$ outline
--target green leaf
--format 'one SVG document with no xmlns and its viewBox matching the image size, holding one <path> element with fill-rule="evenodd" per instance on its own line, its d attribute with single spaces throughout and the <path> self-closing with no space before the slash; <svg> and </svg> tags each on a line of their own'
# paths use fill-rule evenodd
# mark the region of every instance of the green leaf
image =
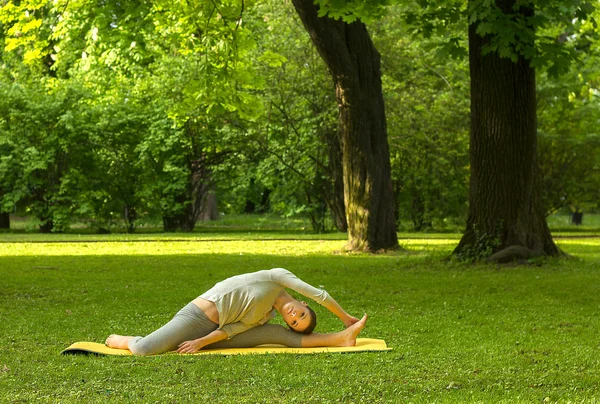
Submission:
<svg viewBox="0 0 600 404">
<path fill-rule="evenodd" d="M 274 52 L 270 50 L 266 50 L 259 58 L 259 62 L 260 61 L 266 64 L 271 67 L 280 67 L 287 62 L 287 58 L 279 53 Z"/>
</svg>

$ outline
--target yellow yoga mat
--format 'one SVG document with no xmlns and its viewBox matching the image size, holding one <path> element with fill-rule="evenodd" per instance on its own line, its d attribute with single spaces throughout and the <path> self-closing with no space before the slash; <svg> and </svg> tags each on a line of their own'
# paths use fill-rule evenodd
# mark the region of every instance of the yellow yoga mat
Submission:
<svg viewBox="0 0 600 404">
<path fill-rule="evenodd" d="M 278 345 L 263 345 L 251 348 L 240 348 L 212 349 L 204 350 L 191 355 L 232 355 L 255 354 L 280 354 L 284 353 L 291 354 L 306 354 L 325 353 L 348 352 L 381 351 L 391 351 L 383 339 L 358 338 L 356 342 L 356 346 L 350 347 L 328 347 L 306 348 L 290 348 Z M 89 353 L 103 355 L 133 355 L 129 350 L 124 350 L 109 348 L 103 344 L 91 342 L 76 342 L 62 351 L 61 354 L 70 354 Z"/>
</svg>

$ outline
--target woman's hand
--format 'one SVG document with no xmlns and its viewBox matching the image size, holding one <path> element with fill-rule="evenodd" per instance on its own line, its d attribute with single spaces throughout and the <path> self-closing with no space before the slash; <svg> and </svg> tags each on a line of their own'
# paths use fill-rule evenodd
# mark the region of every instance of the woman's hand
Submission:
<svg viewBox="0 0 600 404">
<path fill-rule="evenodd" d="M 178 353 L 184 353 L 188 354 L 197 352 L 202 349 L 203 346 L 202 341 L 196 340 L 192 340 L 194 341 L 186 341 L 180 344 L 177 350 Z"/>
<path fill-rule="evenodd" d="M 350 315 L 348 315 L 343 321 L 346 327 L 347 328 L 361 320 L 357 318 Z"/>
<path fill-rule="evenodd" d="M 178 353 L 194 353 L 211 344 L 222 340 L 227 338 L 227 333 L 220 329 L 216 329 L 207 335 L 198 339 L 190 341 L 186 341 L 180 344 L 177 350 Z"/>
</svg>

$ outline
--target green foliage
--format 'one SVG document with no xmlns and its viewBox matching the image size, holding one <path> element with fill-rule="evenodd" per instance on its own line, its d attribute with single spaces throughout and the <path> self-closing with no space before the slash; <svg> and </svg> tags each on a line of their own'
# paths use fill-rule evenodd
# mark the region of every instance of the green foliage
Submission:
<svg viewBox="0 0 600 404">
<path fill-rule="evenodd" d="M 78 172 L 88 181 L 78 201 L 72 201 L 70 211 L 85 216 L 100 229 L 108 229 L 122 215 L 130 232 L 147 213 L 178 217 L 190 229 L 198 216 L 203 197 L 213 184 L 209 171 L 213 170 L 233 153 L 232 144 L 238 151 L 240 140 L 236 131 L 226 129 L 237 119 L 253 120 L 262 113 L 262 102 L 253 93 L 263 86 L 253 73 L 247 53 L 254 48 L 254 40 L 241 21 L 244 8 L 254 3 L 233 1 L 182 3 L 157 2 L 153 3 L 108 1 L 100 4 L 77 1 L 25 2 L 9 3 L 0 13 L 9 52 L 41 46 L 39 51 L 27 53 L 30 62 L 52 59 L 51 71 L 44 73 L 30 68 L 27 72 L 37 78 L 44 74 L 57 77 L 53 84 L 65 91 L 79 83 L 96 96 L 81 106 L 90 121 L 88 125 L 74 125 L 71 129 L 85 131 L 87 146 L 93 157 L 82 161 Z M 38 30 L 26 37 L 21 34 L 32 18 L 51 30 Z M 55 111 L 43 110 L 44 119 L 56 119 Z"/>
<path fill-rule="evenodd" d="M 357 20 L 360 20 L 366 23 L 371 22 L 381 17 L 385 12 L 385 6 L 390 4 L 391 0 L 318 0 L 314 2 L 319 5 L 319 17 L 327 16 L 336 19 L 341 19 L 347 23 L 351 23 Z"/>
<path fill-rule="evenodd" d="M 501 244 L 501 235 L 503 227 L 502 223 L 497 223 L 495 233 L 491 234 L 477 230 L 477 226 L 474 226 L 474 236 L 475 240 L 469 245 L 462 248 L 455 256 L 459 260 L 465 262 L 483 262 L 498 250 L 498 248 Z"/>
<path fill-rule="evenodd" d="M 82 163 L 91 158 L 87 145 L 85 129 L 86 129 L 87 111 L 80 108 L 88 94 L 83 88 L 74 86 L 67 88 L 54 88 L 54 80 L 34 86 L 29 83 L 27 87 L 15 83 L 11 84 L 3 83 L 3 93 L 5 100 L 0 136 L 4 145 L 8 146 L 4 151 L 0 165 L 4 180 L 3 208 L 6 212 L 11 206 L 20 202 L 28 213 L 38 218 L 42 231 L 62 231 L 68 227 L 70 215 L 76 202 L 85 179 L 80 169 Z"/>
<path fill-rule="evenodd" d="M 597 3 L 584 0 L 538 1 L 515 1 L 513 9 L 509 7 L 510 2 L 499 2 L 487 0 L 470 0 L 466 2 L 462 0 L 430 1 L 423 0 L 415 2 L 403 2 L 406 21 L 413 30 L 427 38 L 435 34 L 442 38 L 439 42 L 451 56 L 466 56 L 466 44 L 454 33 L 457 29 L 466 31 L 466 24 L 475 25 L 478 34 L 489 39 L 483 53 L 496 52 L 501 56 L 516 61 L 520 56 L 530 60 L 533 66 L 548 71 L 553 77 L 567 71 L 572 61 L 582 57 L 591 40 L 597 39 Z"/>
<path fill-rule="evenodd" d="M 538 116 L 539 138 L 538 148 L 540 165 L 543 178 L 543 196 L 547 213 L 550 214 L 570 205 L 589 208 L 597 206 L 598 194 L 600 187 L 600 138 L 598 132 L 598 125 L 600 109 L 598 94 L 599 85 L 597 72 L 598 60 L 597 48 L 589 51 L 586 58 L 572 66 L 569 71 L 556 79 L 544 74 L 539 75 L 538 84 Z"/>
<path fill-rule="evenodd" d="M 24 1 L 4 1 L 0 13 L 0 25 L 3 29 L 4 49 L 7 52 L 15 51 L 23 62 L 31 68 L 39 72 L 45 71 L 53 62 L 50 57 L 52 50 L 52 43 L 51 39 L 52 25 L 51 21 L 56 21 L 57 17 L 49 2 L 32 0 Z"/>
<path fill-rule="evenodd" d="M 95 131 L 88 134 L 95 156 L 94 167 L 88 169 L 90 183 L 81 201 L 81 206 L 77 213 L 82 217 L 92 221 L 93 226 L 103 231 L 107 231 L 122 218 L 125 226 L 129 232 L 133 232 L 138 222 L 142 217 L 143 201 L 140 194 L 142 186 L 141 180 L 143 172 L 137 151 L 137 147 L 147 130 L 148 122 L 147 112 L 135 105 L 136 101 L 115 97 L 110 102 L 100 103 L 94 107 L 95 117 Z"/>
<path fill-rule="evenodd" d="M 334 173 L 332 147 L 336 142 L 336 108 L 331 80 L 289 2 L 272 1 L 204 0 L 191 2 L 141 1 L 22 0 L 2 2 L 0 22 L 0 210 L 31 214 L 47 230 L 64 231 L 72 220 L 82 221 L 99 231 L 134 230 L 142 224 L 164 219 L 175 228 L 191 229 L 208 193 L 217 193 L 221 211 L 236 213 L 251 205 L 289 217 L 305 214 L 316 232 L 330 229 Z M 539 69 L 539 150 L 548 213 L 567 205 L 593 207 L 598 199 L 597 79 L 597 12 L 595 4 L 582 1 L 537 2 L 534 17 L 519 17 L 516 10 L 501 10 L 491 1 L 333 1 L 320 0 L 321 13 L 347 21 L 366 20 L 377 47 L 381 52 L 390 148 L 400 227 L 423 230 L 458 226 L 465 214 L 468 177 L 468 76 L 466 56 L 467 24 L 478 23 L 480 33 L 491 36 L 490 49 L 512 58 L 521 53 L 544 69 Z M 580 59 L 572 68 L 566 61 Z M 517 3 L 526 8 L 531 2 Z"/>
<path fill-rule="evenodd" d="M 388 15 L 372 27 L 373 40 L 382 54 L 382 73 L 388 123 L 388 135 L 399 221 L 410 220 L 415 230 L 426 230 L 434 226 L 438 228 L 452 224 L 453 219 L 466 216 L 466 198 L 469 172 L 468 151 L 469 122 L 468 83 L 468 67 L 466 61 L 441 59 L 433 44 L 438 43 L 438 37 L 432 34 L 429 40 L 412 40 L 401 24 L 400 9 L 393 7 Z"/>
<path fill-rule="evenodd" d="M 266 113 L 264 119 L 254 124 L 249 124 L 253 150 L 247 154 L 256 156 L 248 161 L 255 166 L 248 169 L 246 183 L 253 182 L 259 187 L 261 196 L 265 189 L 269 190 L 270 208 L 289 217 L 301 214 L 309 217 L 315 232 L 325 232 L 328 213 L 327 204 L 333 180 L 329 165 L 328 141 L 337 141 L 336 110 L 333 88 L 330 78 L 322 61 L 313 47 L 292 6 L 275 0 L 256 8 L 254 15 L 258 18 L 256 32 L 261 43 L 252 54 L 252 59 L 256 61 L 257 70 L 265 82 L 261 95 L 266 107 Z M 252 201 L 257 206 L 262 202 L 259 197 Z"/>
<path fill-rule="evenodd" d="M 467 2 L 463 0 L 449 0 L 442 2 L 429 2 L 425 0 L 414 2 L 397 2 L 396 11 L 389 12 L 404 20 L 405 29 L 415 37 L 421 37 L 425 39 L 424 44 L 428 44 L 429 48 L 435 49 L 441 59 L 449 57 L 457 59 L 462 59 L 468 55 L 468 46 L 466 42 L 466 37 L 468 21 L 466 17 L 467 11 Z"/>
</svg>

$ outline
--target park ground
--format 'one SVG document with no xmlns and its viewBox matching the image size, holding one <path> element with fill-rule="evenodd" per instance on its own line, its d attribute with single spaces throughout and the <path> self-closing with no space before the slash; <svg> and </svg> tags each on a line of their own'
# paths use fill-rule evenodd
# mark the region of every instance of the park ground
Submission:
<svg viewBox="0 0 600 404">
<path fill-rule="evenodd" d="M 169 402 L 275 403 L 348 402 L 382 403 L 395 402 L 579 402 L 594 403 L 600 400 L 600 233 L 592 227 L 573 229 L 566 224 L 554 223 L 557 244 L 573 258 L 535 261 L 523 266 L 471 264 L 446 259 L 461 237 L 459 233 L 399 234 L 404 251 L 373 255 L 345 253 L 343 234 L 316 235 L 291 227 L 270 228 L 266 224 L 246 227 L 205 227 L 190 235 L 153 233 L 104 235 L 81 234 L 41 235 L 17 231 L 0 235 L 0 402 L 15 403 L 38 402 Z M 176 355 L 133 357 L 60 356 L 60 351 L 77 340 L 102 341 L 110 333 L 144 334 L 163 324 L 181 307 L 221 279 L 238 273 L 283 266 L 311 284 L 324 288 L 356 317 L 368 312 L 370 319 L 361 337 L 383 338 L 394 351 L 345 354 L 203 357 Z M 338 331 L 343 324 L 318 306 L 319 332 Z"/>
</svg>

